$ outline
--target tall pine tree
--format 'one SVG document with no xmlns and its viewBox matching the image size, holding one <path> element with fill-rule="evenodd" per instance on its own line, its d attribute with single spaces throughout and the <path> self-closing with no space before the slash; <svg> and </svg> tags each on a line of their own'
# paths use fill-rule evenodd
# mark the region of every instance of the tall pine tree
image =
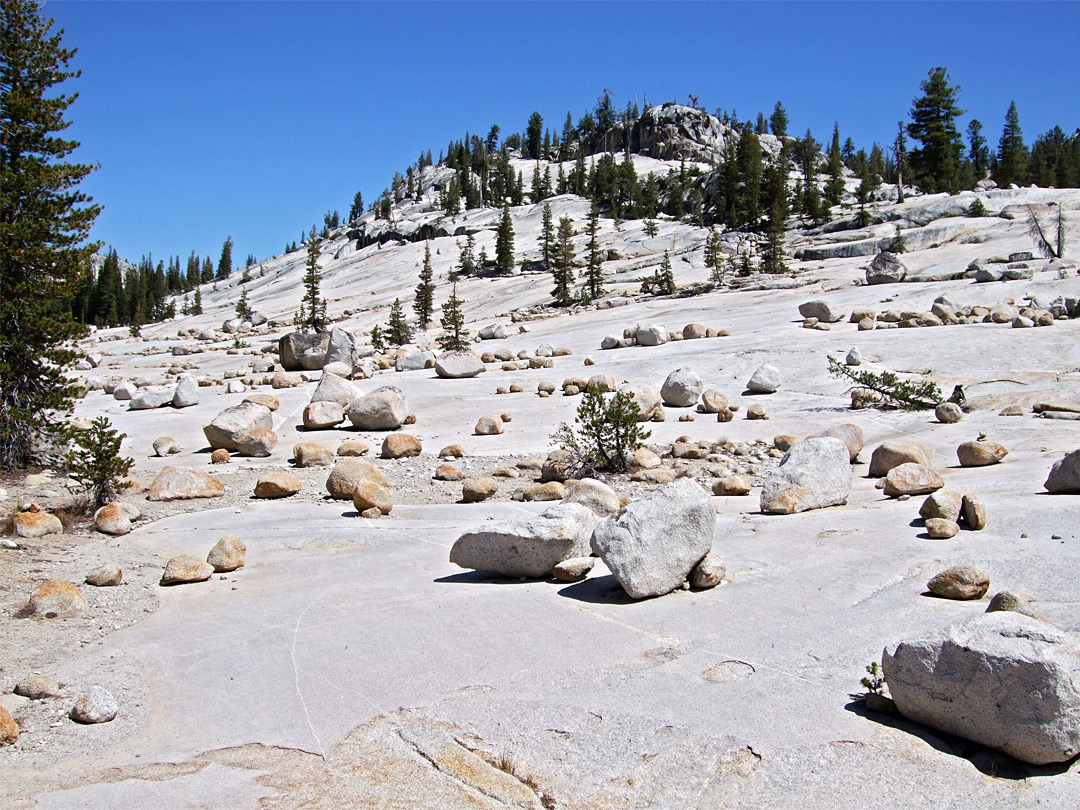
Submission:
<svg viewBox="0 0 1080 810">
<path fill-rule="evenodd" d="M 1027 171 L 1028 153 L 1024 143 L 1015 102 L 1012 102 L 1006 114 L 1002 135 L 999 141 L 995 174 L 995 180 L 999 186 L 1006 187 L 1012 184 L 1023 185 L 1027 183 Z"/>
<path fill-rule="evenodd" d="M 418 318 L 421 329 L 425 328 L 432 315 L 435 286 L 433 282 L 433 274 L 430 249 L 430 244 L 425 241 L 425 255 L 417 286 L 414 295 L 413 309 Z"/>
<path fill-rule="evenodd" d="M 512 272 L 514 265 L 514 231 L 509 209 L 509 203 L 505 203 L 503 213 L 496 231 L 495 254 L 495 273 L 502 275 L 508 275 Z"/>
<path fill-rule="evenodd" d="M 931 193 L 946 191 L 952 193 L 959 191 L 962 185 L 962 160 L 963 143 L 955 121 L 965 112 L 956 105 L 960 87 L 952 85 L 944 67 L 935 67 L 920 85 L 923 95 L 915 99 L 910 110 L 911 121 L 907 127 L 908 134 L 921 144 L 920 148 L 911 150 L 908 156 L 914 180 L 924 191 Z"/>
</svg>

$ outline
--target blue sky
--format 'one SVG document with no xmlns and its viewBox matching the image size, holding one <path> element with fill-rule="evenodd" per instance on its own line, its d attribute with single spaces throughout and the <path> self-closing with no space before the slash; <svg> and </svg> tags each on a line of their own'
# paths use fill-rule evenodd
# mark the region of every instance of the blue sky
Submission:
<svg viewBox="0 0 1080 810">
<path fill-rule="evenodd" d="M 155 260 L 196 251 L 217 260 L 224 239 L 233 236 L 235 261 L 273 256 L 333 208 L 345 215 L 358 189 L 367 203 L 428 148 L 436 157 L 449 141 L 499 125 L 504 135 L 523 129 L 531 111 L 539 111 L 550 128 L 559 130 L 569 110 L 576 120 L 609 87 L 620 110 L 628 100 L 685 101 L 693 93 L 708 110 L 735 109 L 744 120 L 782 100 L 794 135 L 811 128 L 820 141 L 830 134 L 834 120 L 860 146 L 890 141 L 931 67 L 946 66 L 969 118 L 978 117 L 995 146 L 1010 101 L 1016 101 L 1026 142 L 1057 124 L 1071 133 L 1080 123 L 1080 75 L 1072 42 L 1080 28 L 1080 3 L 664 2 L 502 2 L 98 2 L 94 0 L 47 0 L 43 13 L 56 19 L 83 75 L 63 86 L 81 97 L 69 110 L 70 135 L 83 143 L 75 158 L 102 164 L 82 185 L 105 208 L 92 234 L 130 260 L 151 252 Z"/>
</svg>

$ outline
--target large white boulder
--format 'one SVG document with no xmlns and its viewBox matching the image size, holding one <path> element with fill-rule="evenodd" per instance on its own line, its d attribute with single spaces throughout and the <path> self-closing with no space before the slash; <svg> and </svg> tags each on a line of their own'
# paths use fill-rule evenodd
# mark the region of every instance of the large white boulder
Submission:
<svg viewBox="0 0 1080 810">
<path fill-rule="evenodd" d="M 453 379 L 474 377 L 486 370 L 485 366 L 479 357 L 470 351 L 452 351 L 439 356 L 435 362 L 435 371 L 439 377 Z"/>
<path fill-rule="evenodd" d="M 195 378 L 188 374 L 182 374 L 179 378 L 174 391 L 172 399 L 172 403 L 173 407 L 180 408 L 189 407 L 198 404 L 199 400 L 198 384 Z"/>
<path fill-rule="evenodd" d="M 1013 611 L 1002 611 L 979 614 L 945 629 L 892 644 L 883 651 L 882 667 L 891 695 L 899 711 L 910 720 L 1003 751 L 1022 761 L 1038 765 L 1068 761 L 1080 753 L 1080 648 L 1075 637 L 1047 623 Z"/>
<path fill-rule="evenodd" d="M 224 410 L 208 425 L 204 427 L 204 434 L 213 449 L 223 448 L 231 452 L 239 452 L 237 438 L 257 427 L 271 429 L 273 422 L 271 411 L 264 405 L 252 402 L 244 402 Z"/>
<path fill-rule="evenodd" d="M 1067 455 L 1053 464 L 1051 471 L 1044 485 L 1045 489 L 1050 493 L 1059 494 L 1071 493 L 1080 494 L 1080 448 Z"/>
<path fill-rule="evenodd" d="M 789 449 L 776 469 L 765 478 L 760 499 L 761 511 L 766 513 L 789 514 L 846 503 L 851 484 L 849 449 L 841 439 L 830 437 L 817 437 L 798 442 Z"/>
<path fill-rule="evenodd" d="M 405 397 L 401 390 L 392 386 L 383 386 L 362 397 L 352 400 L 347 407 L 346 414 L 352 424 L 362 430 L 394 430 L 403 425 L 409 413 Z"/>
<path fill-rule="evenodd" d="M 638 345 L 645 346 L 655 346 L 664 344 L 668 342 L 670 338 L 667 330 L 663 325 L 653 324 L 637 328 L 635 334 L 635 338 Z"/>
<path fill-rule="evenodd" d="M 716 516 L 711 496 L 691 478 L 682 478 L 645 497 L 620 509 L 598 523 L 594 531 L 591 546 L 594 553 L 599 555 L 630 597 L 639 598 L 663 595 L 681 586 L 695 566 L 711 550 Z"/>
<path fill-rule="evenodd" d="M 173 400 L 175 387 L 171 385 L 150 385 L 138 389 L 131 399 L 129 407 L 133 410 L 154 409 L 170 404 Z"/>
<path fill-rule="evenodd" d="M 759 393 L 774 393 L 780 386 L 782 382 L 782 375 L 778 368 L 770 364 L 763 364 L 753 374 L 747 384 L 747 389 L 752 392 Z"/>
<path fill-rule="evenodd" d="M 671 372 L 667 377 L 661 388 L 661 396 L 664 404 L 673 407 L 690 407 L 696 404 L 703 388 L 702 380 L 694 370 L 687 367 L 682 367 Z"/>
<path fill-rule="evenodd" d="M 348 380 L 341 376 L 323 370 L 323 374 L 311 398 L 310 402 L 334 402 L 345 408 L 352 400 L 362 396 L 362 391 Z"/>
<path fill-rule="evenodd" d="M 508 577 L 550 577 L 555 565 L 564 560 L 589 555 L 589 538 L 598 519 L 592 510 L 579 503 L 558 503 L 533 518 L 496 523 L 461 535 L 452 548 L 449 561 L 464 568 L 486 571 Z"/>
</svg>

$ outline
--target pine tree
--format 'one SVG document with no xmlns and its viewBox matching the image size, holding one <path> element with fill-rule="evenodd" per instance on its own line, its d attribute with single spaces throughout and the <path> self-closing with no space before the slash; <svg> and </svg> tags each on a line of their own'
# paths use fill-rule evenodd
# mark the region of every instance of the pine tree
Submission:
<svg viewBox="0 0 1080 810">
<path fill-rule="evenodd" d="M 960 134 L 956 126 L 956 119 L 964 113 L 956 104 L 960 86 L 952 86 L 944 67 L 935 67 L 929 73 L 927 79 L 921 82 L 922 96 L 914 100 L 910 112 L 912 120 L 907 127 L 908 134 L 922 145 L 920 149 L 912 149 L 909 158 L 915 182 L 926 191 L 932 193 L 944 191 L 952 193 L 960 190 L 962 183 L 961 157 L 963 146 Z"/>
<path fill-rule="evenodd" d="M 777 274 L 787 272 L 788 268 L 784 260 L 783 242 L 789 207 L 787 192 L 787 179 L 789 172 L 788 146 L 786 144 L 781 150 L 776 162 L 769 170 L 766 180 L 766 189 L 769 209 L 768 224 L 766 232 L 766 242 L 762 257 L 762 272 Z"/>
<path fill-rule="evenodd" d="M 737 151 L 737 158 L 741 179 L 741 184 L 736 197 L 737 224 L 741 226 L 753 227 L 757 225 L 761 215 L 761 186 L 764 168 L 759 137 L 749 128 L 745 128 L 740 136 Z"/>
<path fill-rule="evenodd" d="M 308 241 L 306 271 L 304 279 L 305 294 L 295 319 L 296 325 L 303 332 L 310 330 L 317 332 L 325 331 L 327 326 L 326 309 L 327 305 L 325 299 L 320 297 L 320 289 L 321 275 L 318 264 L 321 246 L 321 240 L 315 236 Z"/>
<path fill-rule="evenodd" d="M 384 335 L 387 341 L 393 345 L 400 346 L 409 342 L 410 336 L 410 331 L 404 316 L 401 303 L 396 297 L 391 305 L 386 329 Z"/>
<path fill-rule="evenodd" d="M 350 209 L 349 218 L 350 222 L 355 220 L 361 216 L 364 212 L 362 193 L 358 190 L 354 197 L 352 205 Z"/>
<path fill-rule="evenodd" d="M 217 268 L 217 279 L 227 278 L 232 273 L 232 260 L 231 255 L 233 243 L 230 235 L 223 244 L 220 257 Z"/>
<path fill-rule="evenodd" d="M 977 119 L 972 119 L 967 126 L 969 160 L 972 168 L 973 179 L 976 183 L 985 178 L 989 165 L 989 150 L 986 139 L 982 134 L 983 124 Z"/>
<path fill-rule="evenodd" d="M 705 243 L 704 258 L 705 264 L 710 272 L 710 280 L 716 284 L 724 284 L 724 268 L 726 264 L 725 257 L 722 250 L 720 236 L 714 226 L 710 231 Z"/>
<path fill-rule="evenodd" d="M 514 231 L 509 209 L 509 203 L 505 203 L 503 213 L 496 231 L 495 252 L 495 273 L 502 275 L 508 275 L 512 272 L 514 264 Z"/>
<path fill-rule="evenodd" d="M 560 217 L 557 239 L 553 255 L 553 273 L 554 287 L 552 294 L 557 306 L 569 306 L 572 302 L 571 287 L 574 281 L 573 263 L 575 256 L 573 240 L 575 233 L 572 220 L 569 216 Z"/>
<path fill-rule="evenodd" d="M 661 265 L 655 273 L 649 285 L 649 290 L 655 295 L 673 295 L 675 292 L 675 282 L 669 252 L 665 250 L 663 259 Z"/>
<path fill-rule="evenodd" d="M 545 204 L 542 214 L 542 225 L 540 239 L 540 243 L 541 257 L 545 270 L 551 270 L 553 266 L 553 259 L 555 252 L 556 244 L 552 213 L 549 205 Z"/>
<path fill-rule="evenodd" d="M 438 338 L 438 344 L 445 351 L 463 351 L 469 348 L 468 340 L 469 332 L 464 329 L 464 318 L 462 310 L 463 301 L 457 297 L 457 286 L 455 281 L 452 287 L 451 297 L 442 305 L 442 316 L 439 323 L 444 331 Z"/>
<path fill-rule="evenodd" d="M 834 123 L 834 130 L 827 159 L 827 172 L 830 179 L 826 182 L 824 194 L 826 202 L 830 206 L 840 205 L 845 187 L 843 172 L 844 167 L 841 153 L 838 123 Z"/>
<path fill-rule="evenodd" d="M 788 117 L 780 101 L 777 101 L 772 114 L 769 119 L 769 122 L 772 134 L 778 137 L 787 136 Z"/>
<path fill-rule="evenodd" d="M 598 246 L 599 214 L 597 206 L 594 200 L 590 213 L 586 231 L 589 237 L 587 248 L 588 253 L 586 270 L 584 280 L 584 295 L 589 300 L 594 300 L 604 295 L 602 265 L 602 256 Z"/>
<path fill-rule="evenodd" d="M 202 306 L 201 291 L 201 287 L 196 287 L 194 292 L 193 301 L 190 310 L 190 314 L 195 315 L 201 315 L 203 311 Z"/>
<path fill-rule="evenodd" d="M 540 156 L 543 131 L 543 120 L 539 113 L 534 111 L 530 116 L 527 125 L 525 139 L 523 146 L 523 158 L 537 160 Z"/>
<path fill-rule="evenodd" d="M 60 33 L 49 35 L 54 21 L 40 17 L 40 4 L 27 0 L 3 0 L 0 27 L 0 109 L 3 135 L 0 139 L 0 391 L 0 467 L 9 468 L 30 462 L 38 442 L 58 438 L 62 433 L 55 414 L 72 406 L 74 389 L 63 373 L 77 357 L 69 342 L 84 334 L 84 328 L 73 319 L 64 302 L 70 301 L 86 282 L 89 259 L 99 246 L 86 243 L 92 223 L 101 209 L 76 187 L 97 166 L 61 162 L 80 144 L 56 136 L 70 125 L 63 115 L 77 96 L 56 93 L 54 86 L 80 74 L 66 68 L 76 50 L 63 48 Z"/>
<path fill-rule="evenodd" d="M 252 314 L 248 300 L 247 292 L 247 288 L 242 288 L 240 296 L 235 307 L 235 311 L 238 318 L 242 320 L 249 320 Z"/>
<path fill-rule="evenodd" d="M 1002 135 L 999 141 L 995 174 L 995 180 L 999 186 L 1006 187 L 1012 184 L 1023 185 L 1027 183 L 1027 171 L 1028 153 L 1024 144 L 1015 102 L 1012 102 L 1006 114 Z"/>
<path fill-rule="evenodd" d="M 418 318 L 420 328 L 423 329 L 431 318 L 433 310 L 433 301 L 435 288 L 431 261 L 430 244 L 426 242 L 424 260 L 417 287 L 415 288 L 413 309 Z"/>
<path fill-rule="evenodd" d="M 459 258 L 458 263 L 454 271 L 450 275 L 450 281 L 456 281 L 459 276 L 470 276 L 474 274 L 476 270 L 476 262 L 474 255 L 475 240 L 473 234 L 468 234 L 465 243 L 463 247 L 459 245 Z"/>
</svg>

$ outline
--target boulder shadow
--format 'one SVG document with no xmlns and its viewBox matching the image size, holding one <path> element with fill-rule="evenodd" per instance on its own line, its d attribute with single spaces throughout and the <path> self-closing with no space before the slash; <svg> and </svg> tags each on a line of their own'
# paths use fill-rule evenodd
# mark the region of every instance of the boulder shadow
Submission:
<svg viewBox="0 0 1080 810">
<path fill-rule="evenodd" d="M 565 597 L 592 604 L 604 604 L 627 605 L 638 601 L 629 596 L 613 575 L 609 574 L 593 577 L 569 585 L 558 591 L 559 595 Z"/>
<path fill-rule="evenodd" d="M 516 585 L 544 581 L 543 577 L 522 578 L 516 577 L 509 577 L 485 571 L 472 570 L 437 578 L 433 581 L 437 583 L 462 584 L 485 584 Z"/>
<path fill-rule="evenodd" d="M 845 710 L 869 721 L 915 736 L 939 752 L 967 760 L 981 773 L 992 778 L 1018 781 L 1041 776 L 1055 776 L 1067 773 L 1080 761 L 1080 756 L 1066 762 L 1043 765 L 1035 765 L 1023 762 L 1005 753 L 966 739 L 935 730 L 908 720 L 899 714 L 887 714 L 867 708 L 861 695 L 849 695 L 853 699 L 844 706 Z"/>
</svg>

